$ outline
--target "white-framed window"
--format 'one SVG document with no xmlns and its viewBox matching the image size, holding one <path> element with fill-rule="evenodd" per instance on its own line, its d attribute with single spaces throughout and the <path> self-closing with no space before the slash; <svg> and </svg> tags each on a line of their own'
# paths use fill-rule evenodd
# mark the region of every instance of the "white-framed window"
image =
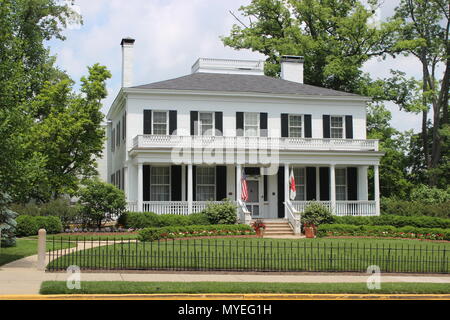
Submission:
<svg viewBox="0 0 450 320">
<path fill-rule="evenodd" d="M 150 201 L 170 201 L 170 167 L 151 166 L 150 183 Z"/>
<path fill-rule="evenodd" d="M 331 138 L 335 138 L 340 139 L 344 138 L 344 117 L 342 116 L 331 116 L 330 119 L 330 130 Z"/>
<path fill-rule="evenodd" d="M 169 127 L 168 121 L 169 121 L 168 111 L 153 111 L 152 114 L 152 133 L 155 135 L 168 135 Z"/>
<path fill-rule="evenodd" d="M 249 137 L 257 137 L 259 136 L 260 124 L 260 113 L 244 113 L 244 136 Z"/>
<path fill-rule="evenodd" d="M 298 115 L 290 114 L 289 117 L 289 137 L 296 137 L 300 138 L 303 137 L 303 115 Z"/>
<path fill-rule="evenodd" d="M 340 201 L 344 201 L 347 200 L 347 169 L 345 168 L 336 168 L 335 172 L 336 186 L 336 200 Z"/>
<path fill-rule="evenodd" d="M 197 167 L 196 172 L 196 201 L 206 201 L 215 200 L 216 196 L 216 167 Z"/>
<path fill-rule="evenodd" d="M 199 112 L 199 122 L 198 120 L 199 128 L 199 135 L 205 135 L 210 136 L 214 135 L 214 123 L 215 121 L 214 116 L 214 112 Z"/>
<path fill-rule="evenodd" d="M 294 173 L 295 182 L 296 188 L 296 196 L 295 200 L 298 201 L 305 201 L 306 199 L 306 168 L 298 167 L 297 167 L 293 169 Z"/>
</svg>

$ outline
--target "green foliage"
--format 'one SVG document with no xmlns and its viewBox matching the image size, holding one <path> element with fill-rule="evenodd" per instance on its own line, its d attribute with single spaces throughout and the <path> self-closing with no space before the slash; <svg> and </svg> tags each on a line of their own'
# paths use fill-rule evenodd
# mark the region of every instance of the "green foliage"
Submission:
<svg viewBox="0 0 450 320">
<path fill-rule="evenodd" d="M 366 80 L 361 70 L 362 65 L 373 56 L 382 56 L 385 52 L 386 44 L 390 43 L 391 35 L 398 23 L 396 21 L 383 23 L 377 28 L 369 25 L 368 21 L 374 16 L 374 12 L 365 8 L 359 0 L 341 1 L 333 1 L 311 0 L 302 1 L 282 0 L 253 0 L 248 6 L 242 6 L 239 10 L 244 20 L 249 19 L 248 23 L 233 26 L 229 36 L 221 38 L 224 44 L 236 49 L 248 49 L 259 52 L 267 56 L 265 74 L 271 76 L 277 76 L 280 71 L 279 60 L 281 55 L 299 55 L 305 57 L 305 83 L 350 92 L 360 92 L 360 84 Z"/>
<path fill-rule="evenodd" d="M 301 220 L 303 224 L 309 225 L 313 225 L 317 226 L 326 223 L 332 223 L 333 217 L 329 209 L 325 206 L 317 202 L 313 202 L 307 206 L 304 211 L 301 215 Z"/>
<path fill-rule="evenodd" d="M 80 190 L 79 197 L 80 211 L 84 218 L 87 219 L 88 223 L 93 224 L 100 228 L 103 223 L 111 221 L 112 217 L 121 215 L 125 211 L 126 205 L 125 195 L 123 191 L 111 184 L 105 183 L 98 180 L 89 180 L 85 182 L 85 187 Z"/>
<path fill-rule="evenodd" d="M 15 204 L 10 207 L 20 215 L 45 216 L 56 216 L 60 218 L 62 223 L 63 223 L 64 227 L 68 227 L 70 224 L 75 223 L 79 220 L 79 213 L 76 207 L 70 204 L 70 200 L 63 198 L 58 199 L 49 201 L 48 203 L 40 204 L 31 203 L 25 204 Z"/>
<path fill-rule="evenodd" d="M 33 236 L 38 234 L 39 229 L 45 229 L 47 232 L 47 234 L 56 234 L 62 232 L 63 228 L 61 221 L 59 217 L 49 216 L 36 216 L 22 215 L 16 218 L 17 224 L 17 235 L 22 237 L 25 236 Z"/>
<path fill-rule="evenodd" d="M 198 213 L 185 216 L 179 215 L 168 215 L 170 214 L 159 215 L 154 213 L 144 212 L 145 213 L 137 212 L 125 212 L 120 216 L 118 220 L 118 224 L 123 226 L 127 228 L 138 229 L 153 227 L 178 226 L 197 225 L 208 225 L 209 221 L 205 214 L 202 213 Z"/>
<path fill-rule="evenodd" d="M 450 187 L 446 190 L 439 189 L 434 187 L 430 187 L 425 185 L 420 185 L 412 191 L 410 196 L 411 200 L 416 201 L 420 201 L 427 204 L 437 204 L 446 202 L 450 202 Z"/>
<path fill-rule="evenodd" d="M 419 216 L 407 216 L 385 215 L 381 215 L 383 216 L 367 217 L 348 216 L 338 217 L 333 217 L 334 223 L 339 224 L 362 225 L 385 226 L 387 225 L 397 227 L 401 227 L 410 226 L 420 228 L 437 228 L 450 229 L 450 219 L 444 219 L 435 217 Z"/>
<path fill-rule="evenodd" d="M 207 206 L 202 212 L 207 218 L 210 224 L 225 224 L 229 225 L 237 223 L 237 209 L 236 205 L 229 201 L 225 201 L 224 203 L 216 204 L 212 203 Z"/>
<path fill-rule="evenodd" d="M 17 213 L 9 209 L 7 206 L 10 201 L 10 197 L 8 195 L 0 193 L 0 235 L 1 233 L 0 242 L 0 247 L 11 247 L 16 245 L 16 241 L 15 237 L 16 231 L 16 227 L 17 223 L 15 219 L 17 217 Z"/>
<path fill-rule="evenodd" d="M 153 241 L 163 239 L 170 239 L 190 237 L 217 236 L 246 235 L 253 235 L 255 232 L 250 226 L 246 225 L 209 225 L 203 226 L 199 225 L 185 226 L 174 226 L 159 228 L 145 228 L 139 232 L 139 241 Z"/>
<path fill-rule="evenodd" d="M 450 240 L 450 229 L 434 228 L 420 228 L 409 226 L 398 228 L 391 226 L 378 226 L 335 224 L 325 224 L 318 227 L 318 237 L 333 236 L 360 236 L 383 237 L 408 238 L 418 239 L 441 240 Z"/>
<path fill-rule="evenodd" d="M 413 216 L 425 216 L 446 218 L 450 218 L 450 202 L 446 202 L 437 204 L 427 204 L 420 201 L 413 201 L 399 200 L 395 198 L 381 198 L 381 211 L 382 215 L 390 215 Z"/>
</svg>

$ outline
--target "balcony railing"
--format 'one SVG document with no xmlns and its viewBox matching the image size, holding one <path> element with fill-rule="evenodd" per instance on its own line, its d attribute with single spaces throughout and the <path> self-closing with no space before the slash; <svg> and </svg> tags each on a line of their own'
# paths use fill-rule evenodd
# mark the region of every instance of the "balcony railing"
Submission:
<svg viewBox="0 0 450 320">
<path fill-rule="evenodd" d="M 257 150 L 261 149 L 268 150 L 272 150 L 277 149 L 281 151 L 316 150 L 321 151 L 379 151 L 379 145 L 378 140 L 360 139 L 329 139 L 307 138 L 290 138 L 268 137 L 235 137 L 213 136 L 186 136 L 164 135 L 139 135 L 133 139 L 133 149 L 170 149 L 174 148 L 205 149 L 226 149 Z"/>
</svg>

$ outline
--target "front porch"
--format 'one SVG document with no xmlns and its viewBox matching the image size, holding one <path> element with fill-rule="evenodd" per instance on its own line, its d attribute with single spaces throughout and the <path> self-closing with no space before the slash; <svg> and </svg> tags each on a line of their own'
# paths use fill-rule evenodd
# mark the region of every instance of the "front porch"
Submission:
<svg viewBox="0 0 450 320">
<path fill-rule="evenodd" d="M 372 216 L 379 215 L 379 199 L 378 166 L 374 166 L 375 176 L 375 196 L 373 200 L 368 200 L 368 187 L 367 174 L 368 166 L 345 166 L 341 165 L 317 166 L 313 167 L 308 165 L 288 164 L 280 166 L 275 174 L 267 174 L 264 167 L 255 167 L 236 165 L 228 165 L 224 166 L 186 165 L 172 166 L 160 164 L 143 163 L 136 166 L 137 184 L 130 184 L 128 198 L 132 198 L 133 193 L 137 195 L 137 199 L 128 203 L 128 210 L 142 212 L 153 212 L 159 214 L 168 214 L 187 215 L 200 212 L 206 208 L 210 203 L 220 203 L 226 198 L 238 205 L 238 215 L 245 221 L 246 212 L 253 219 L 290 219 L 290 213 L 302 213 L 311 201 L 317 201 L 328 207 L 334 215 L 343 216 Z M 292 169 L 294 173 L 297 192 L 295 200 L 289 199 L 289 176 Z M 241 197 L 241 178 L 245 172 L 248 189 L 248 200 L 244 203 L 238 201 Z"/>
</svg>

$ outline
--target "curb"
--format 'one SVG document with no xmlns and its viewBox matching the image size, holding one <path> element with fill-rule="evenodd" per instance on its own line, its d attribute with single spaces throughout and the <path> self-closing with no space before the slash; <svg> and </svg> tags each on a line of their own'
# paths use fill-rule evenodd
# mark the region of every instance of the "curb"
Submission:
<svg viewBox="0 0 450 320">
<path fill-rule="evenodd" d="M 358 294 L 130 294 L 118 295 L 110 294 L 100 295 L 91 294 L 87 295 L 10 295 L 0 296 L 0 300 L 45 300 L 49 301 L 56 300 L 175 300 L 265 300 L 450 300 L 450 294 Z"/>
</svg>

